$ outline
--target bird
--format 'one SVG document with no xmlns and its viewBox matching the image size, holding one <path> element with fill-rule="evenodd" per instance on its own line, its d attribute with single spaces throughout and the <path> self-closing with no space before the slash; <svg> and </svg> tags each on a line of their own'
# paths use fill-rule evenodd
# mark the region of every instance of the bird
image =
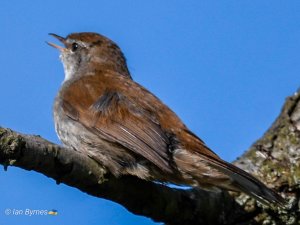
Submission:
<svg viewBox="0 0 300 225">
<path fill-rule="evenodd" d="M 281 196 L 250 174 L 230 163 L 223 160 L 205 144 L 203 140 L 191 131 L 174 112 L 157 97 L 141 85 L 134 81 L 128 69 L 126 59 L 120 47 L 114 42 L 103 35 L 92 32 L 77 32 L 63 37 L 53 33 L 48 34 L 60 41 L 63 46 L 50 42 L 46 42 L 51 46 L 59 50 L 61 59 L 64 69 L 65 76 L 60 89 L 54 101 L 53 112 L 56 133 L 63 144 L 72 149 L 88 156 L 104 167 L 117 178 L 123 176 L 135 176 L 143 180 L 193 187 L 211 191 L 227 190 L 237 192 L 243 192 L 266 205 L 284 205 L 284 200 Z"/>
</svg>

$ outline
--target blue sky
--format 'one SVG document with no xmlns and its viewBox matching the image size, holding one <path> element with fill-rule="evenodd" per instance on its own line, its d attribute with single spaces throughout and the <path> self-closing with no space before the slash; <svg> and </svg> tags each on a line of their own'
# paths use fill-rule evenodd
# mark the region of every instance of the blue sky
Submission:
<svg viewBox="0 0 300 225">
<path fill-rule="evenodd" d="M 118 43 L 127 57 L 129 68 L 135 80 L 145 86 L 158 96 L 180 116 L 190 129 L 200 136 L 211 148 L 227 161 L 231 161 L 241 154 L 258 138 L 264 133 L 277 116 L 286 97 L 293 94 L 299 87 L 300 60 L 300 1 L 237 1 L 201 1 L 197 0 L 185 1 L 132 1 L 128 0 L 92 1 L 29 1 L 3 0 L 0 4 L 1 49 L 0 54 L 1 67 L 0 84 L 1 95 L 0 116 L 0 126 L 8 127 L 24 133 L 37 134 L 54 142 L 59 143 L 54 130 L 52 115 L 52 104 L 63 78 L 63 69 L 58 57 L 58 52 L 46 45 L 44 41 L 54 41 L 47 34 L 51 32 L 64 36 L 71 32 L 90 31 L 102 33 Z M 7 172 L 0 171 L 0 191 L 1 195 L 0 208 L 0 225 L 29 224 L 33 225 L 72 224 L 107 224 L 114 225 L 155 224 L 151 220 L 135 216 L 127 212 L 123 207 L 109 201 L 95 198 L 62 184 L 56 186 L 55 181 L 35 172 L 30 172 L 10 167 Z M 54 209 L 58 210 L 58 216 L 6 216 L 4 212 L 6 208 L 18 210 L 35 209 L 47 210 Z"/>
</svg>

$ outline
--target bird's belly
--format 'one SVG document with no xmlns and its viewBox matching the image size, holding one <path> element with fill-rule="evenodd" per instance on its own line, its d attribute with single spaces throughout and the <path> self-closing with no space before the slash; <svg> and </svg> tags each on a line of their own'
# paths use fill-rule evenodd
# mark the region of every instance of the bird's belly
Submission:
<svg viewBox="0 0 300 225">
<path fill-rule="evenodd" d="M 139 168 L 139 170 L 143 167 L 137 160 L 131 152 L 121 146 L 111 142 L 96 134 L 86 129 L 83 125 L 72 119 L 66 116 L 61 113 L 54 113 L 55 130 L 59 138 L 64 145 L 84 154 L 92 158 L 96 161 L 102 166 L 108 168 L 110 172 L 117 176 L 124 174 L 131 174 L 135 173 L 135 168 Z M 148 172 L 144 167 L 144 174 L 140 174 L 139 177 L 146 177 Z"/>
<path fill-rule="evenodd" d="M 93 158 L 96 156 L 98 161 L 102 161 L 100 163 L 106 162 L 110 157 L 109 152 L 107 149 L 111 148 L 111 144 L 107 141 L 100 138 L 96 135 L 89 131 L 82 125 L 76 121 L 70 118 L 62 113 L 55 113 L 54 111 L 54 115 L 55 129 L 57 134 L 59 138 L 64 145 Z"/>
</svg>

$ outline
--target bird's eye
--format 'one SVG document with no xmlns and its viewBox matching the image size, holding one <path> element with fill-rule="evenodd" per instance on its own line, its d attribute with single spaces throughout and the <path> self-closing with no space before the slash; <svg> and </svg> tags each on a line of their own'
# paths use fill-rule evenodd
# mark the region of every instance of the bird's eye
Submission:
<svg viewBox="0 0 300 225">
<path fill-rule="evenodd" d="M 73 44 L 72 42 L 71 50 L 74 52 L 78 49 L 79 45 L 75 42 Z"/>
</svg>

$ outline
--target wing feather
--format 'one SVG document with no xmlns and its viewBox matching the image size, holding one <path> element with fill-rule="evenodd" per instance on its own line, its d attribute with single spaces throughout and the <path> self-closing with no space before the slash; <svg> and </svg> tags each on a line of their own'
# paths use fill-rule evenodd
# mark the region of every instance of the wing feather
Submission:
<svg viewBox="0 0 300 225">
<path fill-rule="evenodd" d="M 170 141 L 158 122 L 157 115 L 149 113 L 151 109 L 145 109 L 145 106 L 139 104 L 129 97 L 125 96 L 120 90 L 107 90 L 100 85 L 88 85 L 89 82 L 94 82 L 93 79 L 88 79 L 83 82 L 80 80 L 68 88 L 69 92 L 64 94 L 64 104 L 68 107 L 63 107 L 64 111 L 70 118 L 75 120 L 83 125 L 89 130 L 100 137 L 105 139 L 110 142 L 116 143 L 121 145 L 140 157 L 146 159 L 164 171 L 171 173 L 172 170 L 169 164 L 168 145 Z M 81 92 L 76 91 L 71 88 L 76 85 L 80 87 Z M 77 99 L 83 99 L 83 102 L 74 101 Z"/>
</svg>

